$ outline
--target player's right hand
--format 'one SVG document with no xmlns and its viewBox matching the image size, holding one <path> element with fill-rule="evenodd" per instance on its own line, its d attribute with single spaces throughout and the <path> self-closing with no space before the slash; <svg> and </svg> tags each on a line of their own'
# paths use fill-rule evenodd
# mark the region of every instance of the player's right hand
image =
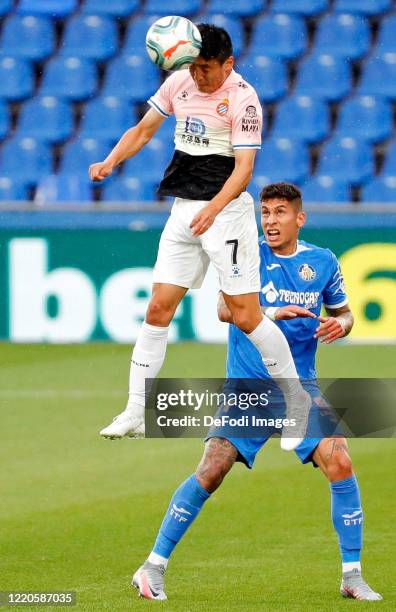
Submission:
<svg viewBox="0 0 396 612">
<path fill-rule="evenodd" d="M 279 307 L 276 311 L 275 316 L 275 320 L 288 320 L 293 319 L 298 317 L 307 318 L 316 318 L 316 315 L 308 309 L 299 306 L 293 305 L 283 307 Z"/>
<path fill-rule="evenodd" d="M 103 162 L 95 163 L 89 166 L 89 176 L 92 181 L 101 181 L 111 175 L 113 171 L 113 165 L 109 162 L 105 161 Z"/>
</svg>

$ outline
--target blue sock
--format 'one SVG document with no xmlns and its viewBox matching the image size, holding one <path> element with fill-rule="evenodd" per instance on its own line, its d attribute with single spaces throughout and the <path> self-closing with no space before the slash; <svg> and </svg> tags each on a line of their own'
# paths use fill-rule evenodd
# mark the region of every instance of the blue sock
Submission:
<svg viewBox="0 0 396 612">
<path fill-rule="evenodd" d="M 199 513 L 204 503 L 211 496 L 198 482 L 195 475 L 192 475 L 178 487 L 173 496 L 161 526 L 153 549 L 153 552 L 165 558 L 169 558 L 173 550 L 182 537 Z"/>
<path fill-rule="evenodd" d="M 339 539 L 339 544 L 343 563 L 360 562 L 360 558 L 362 546 L 363 516 L 361 505 L 359 487 L 355 476 L 339 481 L 330 483 L 332 520 Z"/>
</svg>

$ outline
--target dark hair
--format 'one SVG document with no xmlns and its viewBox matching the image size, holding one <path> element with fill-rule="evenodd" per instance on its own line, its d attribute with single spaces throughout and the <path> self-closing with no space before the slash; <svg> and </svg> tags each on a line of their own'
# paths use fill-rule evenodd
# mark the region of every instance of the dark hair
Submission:
<svg viewBox="0 0 396 612">
<path fill-rule="evenodd" d="M 294 185 L 289 183 L 284 182 L 280 182 L 267 185 L 262 190 L 260 194 L 260 202 L 267 201 L 272 199 L 276 199 L 285 200 L 289 202 L 296 202 L 299 208 L 303 207 L 302 206 L 302 195 L 300 190 Z"/>
<path fill-rule="evenodd" d="M 231 56 L 233 55 L 232 41 L 227 31 L 212 24 L 200 23 L 196 25 L 202 37 L 202 45 L 200 55 L 204 60 L 216 59 L 222 64 Z"/>
</svg>

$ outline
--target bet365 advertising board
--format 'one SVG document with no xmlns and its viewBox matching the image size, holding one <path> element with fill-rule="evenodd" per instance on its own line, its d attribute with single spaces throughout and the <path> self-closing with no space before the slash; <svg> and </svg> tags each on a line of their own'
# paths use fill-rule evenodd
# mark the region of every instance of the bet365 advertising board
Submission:
<svg viewBox="0 0 396 612">
<path fill-rule="evenodd" d="M 109 340 L 124 343 L 134 342 L 145 313 L 151 291 L 152 269 L 155 259 L 160 232 L 156 230 L 133 232 L 126 230 L 55 230 L 36 231 L 0 230 L 0 338 L 18 342 L 85 342 L 93 340 Z M 306 229 L 302 237 L 310 242 L 331 248 L 339 258 L 345 276 L 347 289 L 356 320 L 352 338 L 361 341 L 396 341 L 396 227 L 341 229 Z M 226 338 L 226 325 L 218 322 L 216 308 L 218 286 L 215 273 L 211 269 L 202 289 L 189 292 L 178 309 L 171 330 L 171 341 L 196 340 L 204 342 L 223 342 Z"/>
</svg>

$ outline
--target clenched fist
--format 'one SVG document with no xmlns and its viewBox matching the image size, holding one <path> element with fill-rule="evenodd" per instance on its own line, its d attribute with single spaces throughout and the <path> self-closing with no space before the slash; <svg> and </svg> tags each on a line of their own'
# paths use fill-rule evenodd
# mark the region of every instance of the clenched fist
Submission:
<svg viewBox="0 0 396 612">
<path fill-rule="evenodd" d="M 111 175 L 113 171 L 113 165 L 109 162 L 104 161 L 90 165 L 89 170 L 89 176 L 92 181 L 101 181 Z"/>
</svg>

